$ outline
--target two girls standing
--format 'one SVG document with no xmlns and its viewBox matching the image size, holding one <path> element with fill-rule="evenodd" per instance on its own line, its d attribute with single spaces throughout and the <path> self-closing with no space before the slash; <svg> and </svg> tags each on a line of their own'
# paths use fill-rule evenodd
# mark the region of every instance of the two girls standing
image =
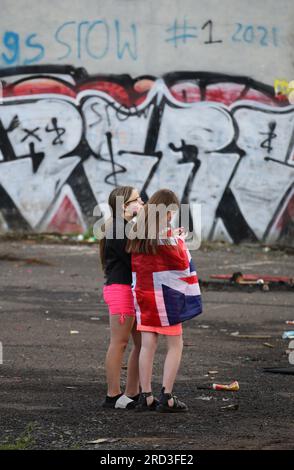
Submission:
<svg viewBox="0 0 294 470">
<path fill-rule="evenodd" d="M 102 260 L 105 260 L 106 285 L 104 289 L 104 298 L 110 310 L 111 340 L 106 359 L 108 392 L 103 407 L 133 408 L 137 411 L 180 412 L 187 411 L 188 407 L 173 394 L 173 387 L 181 360 L 183 346 L 182 331 L 182 322 L 197 315 L 202 311 L 200 291 L 195 269 L 183 239 L 171 230 L 170 223 L 174 211 L 179 209 L 179 202 L 175 194 L 169 190 L 161 190 L 156 192 L 144 207 L 137 191 L 133 187 L 130 194 L 123 188 L 118 188 L 110 194 L 109 203 L 112 209 L 112 198 L 118 191 L 126 195 L 122 211 L 124 220 L 129 221 L 132 217 L 132 209 L 128 208 L 129 203 L 136 203 L 137 222 L 133 226 L 131 239 L 117 240 L 108 240 L 107 235 L 101 246 Z M 165 336 L 167 341 L 167 352 L 164 365 L 162 388 L 158 401 L 153 395 L 151 382 L 154 358 L 157 346 L 159 335 Z M 124 396 L 120 390 L 120 373 L 122 356 L 131 333 L 135 344 L 129 357 L 126 390 Z M 112 319 L 117 316 L 128 319 L 129 328 L 125 327 L 122 335 L 122 323 Z M 123 266 L 124 277 L 112 276 L 117 270 L 116 266 Z M 150 208 L 164 206 L 164 213 L 153 213 Z M 136 311 L 137 325 L 133 318 Z M 133 294 L 131 288 L 133 274 Z M 113 220 L 119 216 L 115 213 Z M 142 338 L 142 345 L 140 339 L 140 333 Z M 139 395 L 139 382 L 141 391 Z"/>
</svg>

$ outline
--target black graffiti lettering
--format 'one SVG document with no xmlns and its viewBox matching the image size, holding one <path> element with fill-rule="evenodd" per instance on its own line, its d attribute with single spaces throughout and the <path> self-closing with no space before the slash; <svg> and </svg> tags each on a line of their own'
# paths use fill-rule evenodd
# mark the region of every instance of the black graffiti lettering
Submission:
<svg viewBox="0 0 294 470">
<path fill-rule="evenodd" d="M 0 119 L 0 150 L 3 156 L 4 160 L 2 162 L 0 159 L 0 163 L 16 160 L 16 156 L 12 145 L 9 138 L 8 137 L 7 132 L 3 125 L 2 121 Z"/>
<path fill-rule="evenodd" d="M 45 156 L 43 152 L 36 153 L 35 151 L 34 142 L 29 143 L 30 153 L 19 157 L 17 157 L 11 144 L 9 138 L 8 140 L 7 132 L 4 128 L 1 119 L 0 121 L 0 149 L 3 153 L 4 157 L 3 163 L 10 161 L 15 161 L 19 159 L 30 158 L 32 159 L 33 173 L 36 173 Z M 15 117 L 13 119 L 15 124 L 16 122 Z M 11 128 L 11 123 L 10 126 Z"/>
<path fill-rule="evenodd" d="M 148 196 L 146 190 L 146 189 L 152 178 L 152 177 L 156 171 L 156 170 L 163 155 L 162 151 L 150 151 L 150 153 L 149 153 L 145 150 L 144 152 L 134 151 L 120 150 L 117 155 L 122 155 L 127 154 L 139 156 L 145 156 L 151 158 L 155 158 L 154 163 L 148 175 L 142 188 L 140 193 L 141 197 L 144 201 L 148 201 Z"/>
<path fill-rule="evenodd" d="M 124 150 L 120 150 L 118 153 L 118 155 L 130 154 L 132 155 L 143 156 L 147 156 L 161 158 L 162 156 L 162 152 L 160 151 L 155 152 L 151 154 L 146 154 L 145 152 L 129 151 Z"/>
<path fill-rule="evenodd" d="M 277 163 L 277 164 L 292 168 L 293 170 L 294 168 L 294 164 L 287 163 L 287 162 L 276 159 L 269 157 L 264 157 L 264 160 L 267 161 L 271 161 Z"/>
<path fill-rule="evenodd" d="M 107 132 L 106 135 L 107 143 L 109 151 L 111 161 L 112 169 L 112 173 L 106 177 L 105 181 L 107 182 L 109 177 L 113 176 L 115 185 L 116 186 L 118 185 L 117 182 L 116 174 L 114 157 L 112 143 L 112 136 L 111 132 Z"/>
<path fill-rule="evenodd" d="M 52 128 L 51 127 L 50 129 L 48 124 L 45 129 L 47 133 L 52 132 L 56 132 L 57 135 L 56 136 L 52 143 L 52 145 L 63 144 L 64 142 L 61 138 L 65 133 L 66 132 L 65 128 L 59 127 L 58 128 L 57 122 L 57 118 L 51 118 Z"/>
<path fill-rule="evenodd" d="M 40 142 L 42 142 L 42 139 L 37 135 L 36 134 L 37 131 L 40 130 L 40 127 L 36 127 L 36 128 L 32 130 L 26 129 L 22 129 L 26 134 L 24 138 L 20 141 L 23 142 L 30 137 L 32 137 L 36 139 Z"/>
<path fill-rule="evenodd" d="M 178 152 L 182 152 L 183 156 L 178 162 L 178 163 L 182 163 L 193 162 L 199 164 L 198 166 L 200 166 L 200 162 L 198 159 L 198 148 L 194 145 L 187 145 L 183 139 L 181 141 L 182 145 L 181 147 L 177 147 L 172 143 L 168 144 L 172 151 Z"/>
<path fill-rule="evenodd" d="M 100 103 L 96 102 L 90 105 L 90 107 L 93 112 L 98 118 L 97 120 L 89 124 L 89 127 L 92 128 L 92 127 L 100 124 L 100 123 L 103 119 L 102 115 L 96 110 L 97 109 L 95 108 L 100 106 Z"/>
<path fill-rule="evenodd" d="M 130 109 L 126 112 L 121 110 L 124 108 L 122 105 L 117 109 L 116 110 L 116 118 L 120 121 L 122 122 L 127 120 L 130 116 L 131 111 Z"/>
<path fill-rule="evenodd" d="M 272 142 L 277 136 L 278 135 L 274 133 L 274 131 L 276 127 L 276 122 L 269 122 L 268 127 L 269 127 L 269 131 L 267 132 L 260 132 L 261 135 L 265 135 L 268 136 L 260 145 L 260 147 L 266 149 L 268 152 L 269 154 L 273 149 L 272 145 L 271 147 Z"/>
<path fill-rule="evenodd" d="M 146 120 L 148 118 L 149 110 L 150 106 L 147 107 L 142 109 L 143 110 L 138 110 L 138 108 L 135 109 L 137 109 L 137 113 L 138 117 L 139 117 L 143 116 Z"/>
<path fill-rule="evenodd" d="M 134 117 L 138 117 L 136 118 L 143 116 L 144 118 L 148 118 L 149 109 L 149 105 L 146 109 L 138 110 L 137 106 L 134 105 L 130 106 L 126 111 L 126 109 L 122 104 L 118 107 L 114 107 L 111 103 L 108 103 L 105 107 L 106 114 L 108 126 L 111 126 L 111 123 L 110 116 L 108 108 L 111 107 L 115 109 L 115 116 L 118 121 L 122 122 L 127 121 L 129 118 Z M 90 127 L 95 124 L 97 124 L 97 122 L 90 124 Z M 99 114 L 98 112 L 99 116 L 102 116 Z"/>
<path fill-rule="evenodd" d="M 35 149 L 34 144 L 32 141 L 29 145 L 30 153 L 26 155 L 19 157 L 17 158 L 23 158 L 21 159 L 27 158 L 31 158 L 33 167 L 33 173 L 35 174 L 38 170 L 38 169 L 42 162 L 45 157 L 45 154 L 42 152 L 35 153 Z"/>
<path fill-rule="evenodd" d="M 224 41 L 220 40 L 213 40 L 212 38 L 213 34 L 213 24 L 212 20 L 208 20 L 202 27 L 201 29 L 204 30 L 208 25 L 209 29 L 209 40 L 204 42 L 204 44 L 208 44 L 221 43 Z"/>
<path fill-rule="evenodd" d="M 214 226 L 217 218 L 221 218 L 228 232 L 236 244 L 244 240 L 256 242 L 257 238 L 254 232 L 250 227 L 240 208 L 232 190 L 228 186 L 224 192 L 220 201 L 217 208 L 216 212 Z M 212 228 L 211 233 L 209 239 L 213 234 L 213 230 Z"/>
<path fill-rule="evenodd" d="M 108 109 L 109 107 L 110 106 L 111 106 L 109 102 L 106 106 L 105 104 L 105 109 L 107 120 L 108 126 L 111 126 L 111 122 Z"/>
<path fill-rule="evenodd" d="M 134 116 L 138 118 L 142 116 L 146 119 L 147 118 L 148 118 L 149 107 L 139 110 L 136 105 L 133 105 L 129 107 L 127 111 L 125 111 L 123 106 L 122 105 L 117 109 L 116 110 L 116 116 L 119 121 L 125 121 L 131 117 L 135 117 Z"/>
<path fill-rule="evenodd" d="M 7 132 L 11 132 L 17 128 L 18 126 L 19 128 L 20 123 L 19 119 L 17 115 L 15 115 L 12 119 L 10 123 L 8 129 L 7 127 Z"/>
<path fill-rule="evenodd" d="M 178 160 L 179 165 L 180 164 L 191 162 L 195 163 L 194 164 L 191 173 L 184 188 L 183 194 L 181 202 L 183 204 L 187 204 L 189 201 L 189 197 L 195 177 L 195 176 L 201 165 L 201 161 L 198 158 L 198 148 L 194 145 L 187 145 L 185 141 L 182 138 L 181 143 L 182 145 L 179 147 L 177 147 L 172 143 L 169 144 L 170 149 L 176 152 L 182 152 L 182 158 Z M 189 207 L 189 231 L 193 232 L 193 222 L 191 212 Z"/>
</svg>

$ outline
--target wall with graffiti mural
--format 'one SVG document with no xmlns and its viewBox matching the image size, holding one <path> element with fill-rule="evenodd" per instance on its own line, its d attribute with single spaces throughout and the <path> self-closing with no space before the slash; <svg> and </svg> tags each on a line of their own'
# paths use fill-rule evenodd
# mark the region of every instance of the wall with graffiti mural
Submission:
<svg viewBox="0 0 294 470">
<path fill-rule="evenodd" d="M 191 57 L 191 41 L 197 42 L 199 28 L 185 20 L 166 27 L 165 32 L 169 34 L 163 48 L 172 47 L 177 59 L 156 75 L 149 59 L 139 60 L 141 48 L 136 23 L 131 23 L 131 37 L 136 37 L 136 42 L 122 42 L 122 23 L 125 18 L 114 20 L 116 52 L 120 65 L 120 73 L 116 73 L 115 66 L 103 73 L 101 65 L 112 48 L 110 22 L 94 17 L 82 27 L 79 14 L 70 24 L 76 28 L 78 45 L 63 35 L 70 25 L 63 26 L 57 35 L 67 52 L 61 60 L 56 57 L 56 41 L 41 40 L 35 31 L 21 43 L 23 23 L 20 30 L 3 28 L 0 76 L 3 96 L 0 106 L 0 231 L 69 232 L 82 233 L 94 223 L 93 210 L 97 204 L 105 203 L 112 188 L 117 185 L 132 184 L 147 198 L 160 187 L 168 187 L 175 191 L 182 202 L 196 202 L 202 205 L 202 237 L 208 240 L 224 239 L 234 243 L 253 241 L 293 244 L 294 224 L 294 108 L 285 97 L 275 95 L 273 84 L 263 73 L 271 64 L 265 61 L 256 73 L 246 74 L 251 59 L 239 57 L 238 64 L 229 60 L 229 48 L 250 47 L 252 56 L 260 48 L 269 48 L 282 57 L 280 70 L 291 70 L 289 56 L 280 47 L 279 27 L 285 17 L 276 15 L 269 26 L 268 20 L 273 9 L 263 16 L 266 26 L 238 27 L 234 35 L 233 46 L 226 43 L 224 33 L 228 25 L 217 30 L 221 35 L 215 36 L 215 23 L 207 17 L 199 31 L 209 34 L 196 66 L 185 57 Z M 109 33 L 105 55 L 90 48 L 90 35 L 98 26 Z M 215 60 L 218 46 L 223 48 L 225 61 L 220 66 Z M 196 2 L 186 1 L 192 21 Z M 111 4 L 135 4 L 127 0 L 112 0 Z M 160 15 L 168 22 L 174 10 L 167 15 L 160 8 Z M 271 71 L 272 76 L 282 77 L 277 65 L 277 72 Z M 48 27 L 53 27 L 54 21 L 49 14 Z M 150 26 L 150 12 L 143 29 Z M 49 65 L 46 54 L 49 50 L 52 61 Z M 156 27 L 159 13 L 153 12 Z M 184 56 L 186 67 L 180 67 Z M 209 69 L 214 57 L 214 69 Z M 130 62 L 141 61 L 134 67 Z M 263 74 L 263 80 L 255 79 Z M 207 55 L 207 46 L 212 48 Z M 128 60 L 123 64 L 125 54 Z"/>
</svg>

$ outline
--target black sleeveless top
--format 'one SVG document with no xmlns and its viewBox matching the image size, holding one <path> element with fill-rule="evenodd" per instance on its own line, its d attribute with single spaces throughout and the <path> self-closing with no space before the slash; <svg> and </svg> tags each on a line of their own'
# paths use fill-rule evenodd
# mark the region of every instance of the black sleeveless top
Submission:
<svg viewBox="0 0 294 470">
<path fill-rule="evenodd" d="M 104 255 L 105 263 L 105 285 L 116 284 L 123 284 L 132 285 L 132 280 L 131 255 L 125 251 L 127 242 L 127 238 L 124 232 L 127 221 L 120 217 L 114 219 L 106 232 Z M 123 234 L 123 238 L 115 238 L 121 234 Z M 114 234 L 112 238 L 107 237 L 112 233 Z M 118 235 L 116 232 L 118 230 Z"/>
</svg>

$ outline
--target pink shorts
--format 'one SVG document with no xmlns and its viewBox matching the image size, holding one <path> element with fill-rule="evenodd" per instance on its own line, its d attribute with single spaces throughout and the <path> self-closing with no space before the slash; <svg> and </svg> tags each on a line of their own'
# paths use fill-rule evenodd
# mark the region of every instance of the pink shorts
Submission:
<svg viewBox="0 0 294 470">
<path fill-rule="evenodd" d="M 164 335 L 171 336 L 177 336 L 182 334 L 182 323 L 177 324 L 168 326 L 154 327 L 141 325 L 137 325 L 137 330 L 143 332 L 151 332 Z"/>
<path fill-rule="evenodd" d="M 125 316 L 130 316 L 135 317 L 135 313 L 134 300 L 131 286 L 124 284 L 112 284 L 110 285 L 105 285 L 103 288 L 103 297 L 105 302 L 108 306 L 110 316 L 111 315 L 120 315 L 120 322 L 123 323 L 125 319 Z"/>
</svg>

